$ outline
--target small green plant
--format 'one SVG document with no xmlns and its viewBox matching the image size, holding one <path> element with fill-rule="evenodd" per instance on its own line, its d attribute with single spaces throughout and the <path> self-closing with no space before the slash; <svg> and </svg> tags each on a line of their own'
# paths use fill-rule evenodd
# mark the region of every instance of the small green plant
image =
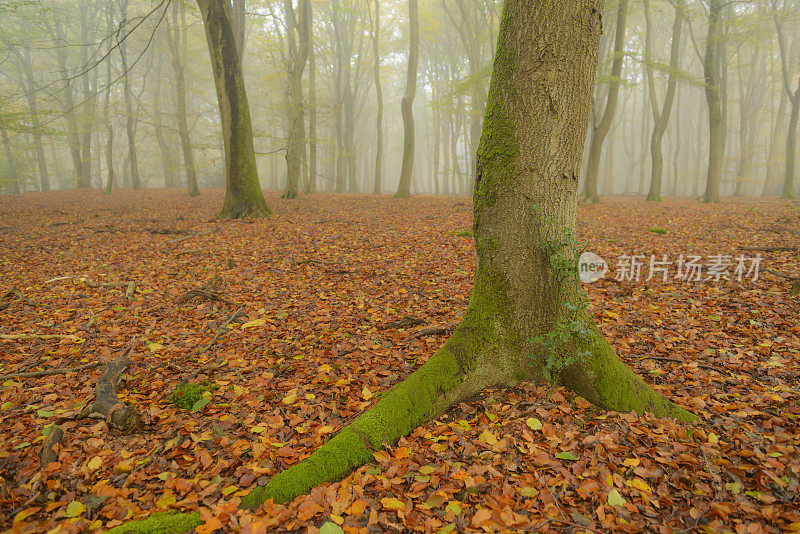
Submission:
<svg viewBox="0 0 800 534">
<path fill-rule="evenodd" d="M 553 384 L 557 383 L 561 372 L 577 361 L 581 361 L 591 356 L 591 352 L 587 351 L 570 353 L 571 345 L 587 343 L 591 334 L 585 322 L 581 318 L 581 312 L 588 304 L 576 305 L 567 302 L 566 307 L 568 316 L 557 324 L 553 331 L 531 339 L 532 345 L 537 349 L 537 353 L 531 353 L 531 361 L 533 365 L 537 356 L 544 358 L 543 375 L 546 380 Z"/>
<path fill-rule="evenodd" d="M 661 235 L 665 235 L 669 232 L 665 229 L 660 227 L 652 227 L 647 229 L 649 230 L 647 231 Z"/>
<path fill-rule="evenodd" d="M 201 383 L 199 384 L 187 384 L 177 387 L 172 393 L 169 398 L 169 402 L 177 408 L 186 410 L 197 411 L 203 407 L 210 399 L 204 395 L 209 391 L 208 383 Z"/>
<path fill-rule="evenodd" d="M 457 237 L 467 237 L 472 238 L 473 234 L 471 230 L 466 230 L 468 231 L 455 232 L 451 232 L 451 235 L 453 235 Z"/>
</svg>

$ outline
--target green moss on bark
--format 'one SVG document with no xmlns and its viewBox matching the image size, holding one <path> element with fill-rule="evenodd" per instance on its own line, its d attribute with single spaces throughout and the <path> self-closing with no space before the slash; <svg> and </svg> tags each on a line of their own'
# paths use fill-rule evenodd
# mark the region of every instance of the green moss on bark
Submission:
<svg viewBox="0 0 800 534">
<path fill-rule="evenodd" d="M 113 528 L 106 533 L 108 534 L 184 534 L 192 531 L 203 522 L 198 511 L 192 513 L 156 513 L 144 520 L 138 521 L 132 521 Z"/>
</svg>

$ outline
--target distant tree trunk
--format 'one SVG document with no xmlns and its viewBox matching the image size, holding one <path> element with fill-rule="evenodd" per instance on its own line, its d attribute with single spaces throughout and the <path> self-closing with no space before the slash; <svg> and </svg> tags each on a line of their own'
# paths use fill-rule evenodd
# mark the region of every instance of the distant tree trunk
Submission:
<svg viewBox="0 0 800 534">
<path fill-rule="evenodd" d="M 37 166 L 39 172 L 41 191 L 50 191 L 50 182 L 42 140 L 37 99 L 37 86 L 35 80 L 32 64 L 30 58 L 30 48 L 24 47 L 21 53 L 18 54 L 26 77 L 26 84 L 23 85 L 31 114 L 31 121 L 32 133 L 37 160 Z"/>
<path fill-rule="evenodd" d="M 317 136 L 316 129 L 317 125 L 316 80 L 316 68 L 315 41 L 313 33 L 313 15 L 310 1 L 307 6 L 307 21 L 309 45 L 309 55 L 308 59 L 309 67 L 309 100 L 308 104 L 309 110 L 309 158 L 308 181 L 308 193 L 313 194 L 317 192 Z"/>
<path fill-rule="evenodd" d="M 381 62 L 379 45 L 380 23 L 380 0 L 374 0 L 375 8 L 371 35 L 373 48 L 373 55 L 374 61 L 373 70 L 373 74 L 376 92 L 377 107 L 376 126 L 376 149 L 373 194 L 379 195 L 382 191 L 383 141 L 383 98 L 380 71 Z"/>
<path fill-rule="evenodd" d="M 676 116 L 674 124 L 675 144 L 673 155 L 673 175 L 671 195 L 672 199 L 678 197 L 680 174 L 680 155 L 682 140 L 681 130 L 682 120 L 682 110 L 680 100 L 680 92 L 676 96 Z"/>
<path fill-rule="evenodd" d="M 131 185 L 134 190 L 140 189 L 141 185 L 138 166 L 138 159 L 135 135 L 135 126 L 136 118 L 133 106 L 126 52 L 127 44 L 126 40 L 121 40 L 117 35 L 118 48 L 122 62 L 123 76 L 123 88 L 126 111 L 126 127 L 128 143 L 128 150 L 131 178 Z M 123 0 L 121 7 L 121 12 L 120 16 L 121 20 L 126 20 L 127 4 L 129 0 Z"/>
<path fill-rule="evenodd" d="M 786 91 L 781 91 L 780 101 L 774 123 L 769 149 L 766 165 L 765 179 L 762 194 L 764 196 L 776 195 L 775 188 L 779 180 L 778 174 L 779 162 L 779 156 L 783 139 L 781 135 L 784 130 L 788 98 Z"/>
<path fill-rule="evenodd" d="M 791 106 L 789 125 L 786 144 L 784 183 L 781 197 L 789 199 L 794 197 L 795 156 L 796 152 L 798 117 L 800 113 L 800 79 L 798 79 L 797 89 L 792 93 L 789 71 L 789 52 L 786 45 L 783 29 L 783 23 L 778 16 L 776 4 L 773 0 L 773 18 L 777 32 L 781 58 L 781 65 L 783 85 Z"/>
<path fill-rule="evenodd" d="M 81 77 L 84 101 L 82 106 L 84 110 L 80 125 L 81 137 L 81 152 L 82 166 L 86 187 L 91 187 L 91 175 L 92 157 L 91 152 L 92 136 L 95 119 L 97 97 L 94 90 L 97 86 L 98 74 L 98 69 L 94 68 L 91 72 L 84 73 Z M 79 5 L 81 25 L 81 38 L 83 43 L 91 43 L 90 30 L 93 30 L 96 10 L 89 12 L 90 8 L 94 3 L 81 1 Z M 89 65 L 89 46 L 81 46 L 82 65 Z M 90 83 L 90 74 L 92 78 Z"/>
<path fill-rule="evenodd" d="M 432 124 L 434 132 L 433 151 L 433 170 L 432 175 L 434 186 L 434 195 L 440 195 L 440 184 L 439 177 L 440 163 L 441 141 L 439 113 L 435 108 L 432 111 Z M 434 100 L 436 100 L 435 93 L 434 94 Z"/>
<path fill-rule="evenodd" d="M 722 38 L 722 20 L 723 0 L 709 0 L 708 30 L 705 53 L 703 63 L 705 82 L 705 92 L 708 110 L 709 122 L 709 154 L 704 201 L 708 203 L 714 203 L 719 202 L 723 160 L 724 142 L 724 129 L 722 109 L 720 69 L 720 45 Z"/>
<path fill-rule="evenodd" d="M 226 197 L 218 218 L 227 219 L 267 216 L 271 214 L 261 191 L 258 177 L 253 140 L 249 106 L 236 43 L 230 19 L 231 6 L 229 0 L 197 0 L 203 20 L 213 71 L 219 106 L 224 146 L 226 174 Z"/>
<path fill-rule="evenodd" d="M 90 185 L 84 173 L 78 122 L 76 116 L 76 107 L 72 85 L 69 81 L 69 76 L 66 63 L 66 55 L 63 47 L 56 47 L 55 52 L 60 77 L 65 81 L 62 89 L 64 116 L 67 127 L 67 141 L 74 170 L 74 177 L 78 188 L 88 188 Z M 54 21 L 56 38 L 61 42 L 67 42 L 61 22 L 57 17 Z"/>
<path fill-rule="evenodd" d="M 334 37 L 337 63 L 335 72 L 334 87 L 334 126 L 335 130 L 334 143 L 336 148 L 335 169 L 336 173 L 335 184 L 335 193 L 343 193 L 346 187 L 345 162 L 345 148 L 343 130 L 343 111 L 344 105 L 342 85 L 343 81 L 343 72 L 345 68 L 345 62 L 343 56 L 343 38 L 340 26 L 340 7 L 339 0 L 334 0 L 332 14 L 332 23 L 334 31 Z"/>
<path fill-rule="evenodd" d="M 185 6 L 175 1 L 172 7 L 172 28 L 167 27 L 167 33 L 173 68 L 175 75 L 175 102 L 177 121 L 187 183 L 187 191 L 190 197 L 200 195 L 198 184 L 190 133 L 187 120 L 185 72 L 187 53 L 187 27 L 185 15 Z"/>
<path fill-rule="evenodd" d="M 155 82 L 156 86 L 153 105 L 155 123 L 154 128 L 157 142 L 161 156 L 165 187 L 170 188 L 176 187 L 175 169 L 173 163 L 173 157 L 171 144 L 164 131 L 161 109 L 162 63 L 159 57 Z"/>
<path fill-rule="evenodd" d="M 110 87 L 112 74 L 111 65 L 111 61 L 106 61 L 106 88 L 104 96 L 103 113 L 106 125 L 107 135 L 105 149 L 106 171 L 107 172 L 105 190 L 105 194 L 110 194 L 114 185 L 115 179 L 113 156 L 114 129 L 110 114 L 110 100 L 111 92 Z M 111 36 L 114 26 L 114 2 L 107 3 L 107 34 Z M 112 52 L 113 43 L 109 38 L 107 54 Z"/>
<path fill-rule="evenodd" d="M 450 136 L 450 128 L 451 114 L 448 113 L 444 122 L 440 125 L 443 131 L 442 150 L 444 161 L 441 175 L 442 177 L 442 192 L 446 195 L 450 194 L 450 184 L 449 186 L 451 172 L 450 171 L 450 148 L 449 144 Z"/>
<path fill-rule="evenodd" d="M 404 126 L 404 135 L 402 165 L 398 189 L 395 198 L 401 198 L 411 196 L 411 181 L 413 172 L 415 143 L 414 134 L 413 103 L 416 92 L 418 59 L 419 53 L 419 35 L 418 0 L 408 0 L 409 10 L 409 23 L 410 39 L 407 75 L 405 93 L 402 99 L 401 108 Z"/>
<path fill-rule="evenodd" d="M 5 148 L 6 156 L 9 168 L 10 189 L 13 194 L 18 194 L 21 192 L 20 183 L 20 178 L 16 160 L 14 156 L 13 149 L 10 139 L 6 130 L 4 127 L 0 126 L 0 138 L 1 136 Z"/>
<path fill-rule="evenodd" d="M 650 189 L 647 197 L 647 201 L 661 201 L 661 190 L 663 167 L 662 142 L 664 134 L 668 125 L 677 86 L 677 74 L 680 58 L 681 32 L 683 21 L 683 5 L 681 1 L 676 4 L 672 35 L 670 58 L 670 66 L 667 91 L 665 97 L 663 108 L 659 110 L 652 61 L 652 25 L 650 13 L 650 0 L 644 0 L 647 33 L 645 48 L 645 58 L 650 98 L 655 124 L 651 139 L 651 176 Z"/>
<path fill-rule="evenodd" d="M 609 86 L 606 107 L 602 117 L 592 132 L 587 167 L 585 194 L 586 201 L 593 203 L 599 202 L 598 187 L 598 180 L 603 144 L 606 137 L 612 125 L 618 102 L 620 81 L 624 59 L 625 38 L 628 9 L 628 0 L 620 0 L 618 6 L 615 37 L 614 54 L 611 71 L 611 79 Z"/>
<path fill-rule="evenodd" d="M 304 145 L 305 130 L 304 125 L 304 107 L 302 85 L 302 76 L 308 59 L 310 44 L 309 40 L 308 13 L 309 0 L 299 0 L 297 16 L 292 5 L 292 0 L 284 0 L 284 10 L 287 23 L 286 35 L 288 43 L 288 93 L 289 99 L 288 106 L 289 132 L 286 156 L 287 168 L 287 178 L 284 198 L 294 199 L 298 197 L 301 171 L 302 156 L 305 150 Z"/>
</svg>

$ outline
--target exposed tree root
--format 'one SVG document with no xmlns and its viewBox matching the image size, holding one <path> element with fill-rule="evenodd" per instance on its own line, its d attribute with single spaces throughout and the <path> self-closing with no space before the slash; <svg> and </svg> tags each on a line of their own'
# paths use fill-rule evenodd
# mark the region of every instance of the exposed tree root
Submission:
<svg viewBox="0 0 800 534">
<path fill-rule="evenodd" d="M 133 433 L 142 429 L 144 424 L 141 416 L 135 408 L 125 405 L 120 401 L 116 391 L 124 373 L 133 362 L 128 355 L 132 347 L 132 343 L 125 350 L 122 355 L 108 363 L 104 367 L 103 372 L 95 387 L 95 399 L 82 410 L 75 419 L 95 418 L 104 419 L 110 428 L 114 428 L 126 434 Z"/>
<path fill-rule="evenodd" d="M 458 323 L 453 323 L 453 324 L 441 326 L 432 326 L 423 328 L 412 334 L 406 337 L 403 341 L 408 341 L 431 335 L 439 335 L 449 333 L 453 331 L 456 327 Z"/>
<path fill-rule="evenodd" d="M 7 309 L 13 302 L 15 298 L 23 301 L 31 306 L 36 306 L 30 299 L 23 295 L 20 291 L 15 288 L 12 288 L 0 297 L 0 311 Z"/>
<path fill-rule="evenodd" d="M 378 328 L 382 330 L 389 329 L 399 329 L 426 324 L 428 323 L 420 318 L 409 316 L 404 316 L 403 318 L 395 321 L 385 323 Z"/>
</svg>

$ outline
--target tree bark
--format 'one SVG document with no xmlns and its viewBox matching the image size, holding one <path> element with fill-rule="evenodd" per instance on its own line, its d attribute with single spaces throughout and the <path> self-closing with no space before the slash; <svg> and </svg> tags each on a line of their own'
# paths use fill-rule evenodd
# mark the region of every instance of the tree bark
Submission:
<svg viewBox="0 0 800 534">
<path fill-rule="evenodd" d="M 705 92 L 708 110 L 709 122 L 709 155 L 706 182 L 706 188 L 703 198 L 705 203 L 718 203 L 720 199 L 719 191 L 721 182 L 724 144 L 724 129 L 720 88 L 720 44 L 722 37 L 722 0 L 710 0 L 709 6 L 708 27 L 705 54 L 703 63 L 705 82 Z"/>
<path fill-rule="evenodd" d="M 242 499 L 242 507 L 256 508 L 269 498 L 280 504 L 305 493 L 322 482 L 337 480 L 373 458 L 373 450 L 394 442 L 420 424 L 487 387 L 517 383 L 526 379 L 547 379 L 567 386 L 600 407 L 617 410 L 647 412 L 689 420 L 693 416 L 662 398 L 621 362 L 579 303 L 584 298 L 575 273 L 566 276 L 560 260 L 572 259 L 579 248 L 572 238 L 576 222 L 579 171 L 595 73 L 602 7 L 601 0 L 577 0 L 556 3 L 506 0 L 478 154 L 474 196 L 474 230 L 478 260 L 473 291 L 465 317 L 442 348 L 416 372 L 382 396 L 380 401 L 320 448 Z M 571 332 L 553 354 L 547 354 L 540 339 L 567 329 Z M 555 245 L 567 242 L 565 250 Z"/>
<path fill-rule="evenodd" d="M 403 198 L 411 195 L 411 181 L 413 172 L 415 141 L 415 131 L 413 115 L 413 103 L 416 92 L 419 48 L 418 0 L 409 0 L 409 27 L 410 37 L 408 67 L 405 91 L 401 104 L 401 110 L 404 127 L 404 135 L 402 165 L 398 189 L 395 198 Z"/>
<path fill-rule="evenodd" d="M 31 113 L 31 124 L 35 150 L 37 158 L 37 166 L 39 172 L 41 191 L 50 191 L 50 182 L 42 140 L 37 99 L 37 86 L 30 57 L 30 49 L 26 47 L 18 54 L 24 71 L 27 83 L 23 85 L 28 103 Z"/>
<path fill-rule="evenodd" d="M 20 183 L 20 179 L 17 164 L 13 152 L 13 148 L 6 129 L 0 125 L 0 138 L 2 139 L 6 154 L 7 163 L 9 167 L 10 177 L 10 187 L 12 194 L 18 194 L 21 192 Z"/>
<path fill-rule="evenodd" d="M 230 0 L 198 0 L 210 53 L 221 118 L 226 170 L 226 197 L 218 218 L 229 219 L 267 216 L 271 214 L 261 191 L 256 164 L 249 107 L 236 42 L 230 20 Z"/>
<path fill-rule="evenodd" d="M 590 142 L 585 189 L 585 201 L 593 203 L 599 202 L 598 183 L 599 169 L 604 141 L 612 125 L 618 103 L 620 80 L 624 59 L 625 36 L 628 11 L 628 0 L 619 0 L 616 25 L 614 52 L 606 106 L 602 117 L 598 124 L 594 126 Z"/>
<path fill-rule="evenodd" d="M 288 107 L 289 131 L 286 156 L 287 168 L 287 176 L 286 187 L 282 197 L 292 199 L 298 198 L 301 170 L 302 157 L 305 149 L 304 107 L 302 85 L 302 77 L 308 58 L 310 45 L 309 40 L 308 12 L 309 6 L 309 0 L 300 0 L 296 14 L 292 4 L 292 0 L 284 0 L 284 10 L 287 23 L 286 37 L 288 42 L 288 94 L 289 98 Z"/>
<path fill-rule="evenodd" d="M 784 89 L 789 99 L 791 106 L 789 125 L 786 144 L 784 183 L 781 197 L 787 199 L 794 198 L 794 184 L 795 162 L 798 116 L 800 112 L 800 79 L 798 79 L 797 89 L 792 93 L 789 71 L 789 52 L 786 45 L 783 29 L 783 23 L 778 16 L 775 0 L 773 0 L 773 18 L 777 32 L 778 41 L 780 50 L 782 76 Z"/>
<path fill-rule="evenodd" d="M 309 51 L 308 61 L 309 65 L 309 95 L 308 99 L 309 117 L 309 157 L 308 180 L 308 193 L 313 194 L 317 192 L 317 136 L 316 132 L 317 120 L 316 116 L 317 112 L 316 95 L 316 56 L 314 48 L 313 21 L 313 7 L 309 1 L 307 8 Z"/>
<path fill-rule="evenodd" d="M 657 98 L 652 61 L 652 25 L 650 13 L 650 0 L 644 0 L 647 33 L 645 47 L 645 57 L 650 99 L 654 116 L 655 126 L 651 138 L 651 176 L 650 189 L 647 197 L 647 201 L 661 201 L 661 193 L 663 166 L 662 143 L 663 137 L 669 122 L 677 85 L 677 74 L 680 57 L 681 33 L 683 21 L 683 2 L 678 2 L 675 8 L 670 57 L 670 67 L 667 90 L 662 110 L 658 108 Z"/>
<path fill-rule="evenodd" d="M 153 102 L 154 110 L 154 127 L 157 143 L 159 147 L 164 175 L 164 183 L 165 187 L 170 188 L 176 187 L 175 170 L 173 164 L 173 157 L 171 144 L 165 134 L 161 110 L 162 63 L 159 57 L 159 62 L 157 66 L 155 97 Z"/>
<path fill-rule="evenodd" d="M 118 35 L 118 48 L 122 62 L 123 76 L 123 89 L 126 112 L 126 128 L 128 144 L 128 154 L 132 189 L 136 190 L 140 189 L 141 185 L 138 164 L 138 157 L 135 136 L 135 127 L 136 117 L 134 113 L 126 53 L 127 44 L 125 40 L 121 40 Z M 120 16 L 122 21 L 126 19 L 127 5 L 127 0 L 122 3 Z"/>
<path fill-rule="evenodd" d="M 380 33 L 380 0 L 374 0 L 375 8 L 371 35 L 373 48 L 373 74 L 375 86 L 377 106 L 376 123 L 376 149 L 373 194 L 381 194 L 383 185 L 382 180 L 383 152 L 383 96 L 381 82 L 380 70 L 381 62 L 379 45 Z"/>
</svg>

